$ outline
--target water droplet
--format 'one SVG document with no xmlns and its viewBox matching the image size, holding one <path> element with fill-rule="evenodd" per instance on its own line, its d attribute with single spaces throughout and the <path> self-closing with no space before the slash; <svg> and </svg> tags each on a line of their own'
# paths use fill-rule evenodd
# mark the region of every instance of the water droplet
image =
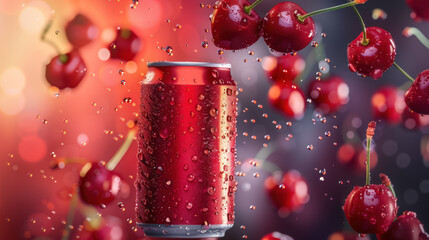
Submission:
<svg viewBox="0 0 429 240">
<path fill-rule="evenodd" d="M 307 145 L 307 150 L 313 150 L 314 146 L 313 148 L 313 145 L 309 144 L 311 145 Z"/>
<path fill-rule="evenodd" d="M 203 41 L 201 44 L 202 47 L 204 48 L 208 48 L 208 44 L 209 45 L 207 41 Z"/>
</svg>

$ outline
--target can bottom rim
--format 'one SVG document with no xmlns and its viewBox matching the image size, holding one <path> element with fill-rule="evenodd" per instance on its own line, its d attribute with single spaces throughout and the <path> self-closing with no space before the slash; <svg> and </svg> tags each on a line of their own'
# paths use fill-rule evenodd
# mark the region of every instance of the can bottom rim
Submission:
<svg viewBox="0 0 429 240">
<path fill-rule="evenodd" d="M 214 238 L 224 237 L 226 231 L 231 228 L 234 224 L 229 224 L 209 225 L 207 229 L 206 229 L 200 225 L 173 225 L 157 224 L 141 223 L 137 223 L 138 226 L 142 228 L 146 236 L 154 237 L 171 238 L 199 238 L 216 237 Z"/>
</svg>

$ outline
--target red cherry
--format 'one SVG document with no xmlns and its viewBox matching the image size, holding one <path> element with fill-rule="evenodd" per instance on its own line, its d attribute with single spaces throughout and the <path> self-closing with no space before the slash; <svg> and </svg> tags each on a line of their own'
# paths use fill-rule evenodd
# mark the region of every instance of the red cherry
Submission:
<svg viewBox="0 0 429 240">
<path fill-rule="evenodd" d="M 214 43 L 217 47 L 229 50 L 236 50 L 249 47 L 255 43 L 259 38 L 261 34 L 262 22 L 257 13 L 252 9 L 248 15 L 244 10 L 244 7 L 252 5 L 246 0 L 222 0 L 217 2 L 211 20 L 211 29 Z"/>
<path fill-rule="evenodd" d="M 121 179 L 118 174 L 105 168 L 106 167 L 99 163 L 93 163 L 91 167 L 84 175 L 80 177 L 79 190 L 80 195 L 83 201 L 87 203 L 92 205 L 99 206 L 103 204 L 105 205 L 113 201 L 120 193 Z"/>
<path fill-rule="evenodd" d="M 341 164 L 352 170 L 356 174 L 363 174 L 366 168 L 366 151 L 361 144 L 356 144 L 344 143 L 338 150 L 337 154 L 337 158 Z M 378 156 L 375 151 L 371 151 L 370 156 L 371 160 L 370 163 L 370 169 L 374 169 L 378 162 Z"/>
<path fill-rule="evenodd" d="M 411 111 L 407 106 L 402 115 L 402 119 L 401 120 L 404 127 L 410 130 L 416 130 L 429 125 L 429 115 L 422 115 Z"/>
<path fill-rule="evenodd" d="M 398 208 L 397 204 L 397 200 L 386 186 L 382 185 L 366 185 L 363 187 L 355 186 L 346 199 L 343 209 L 350 225 L 357 233 L 367 234 L 371 233 L 376 234 L 380 234 L 386 232 L 396 216 Z"/>
<path fill-rule="evenodd" d="M 405 92 L 405 102 L 408 107 L 413 111 L 417 113 L 424 114 L 429 114 L 429 70 L 425 70 L 418 75 L 414 82 L 409 89 Z"/>
<path fill-rule="evenodd" d="M 348 102 L 349 98 L 349 88 L 342 78 L 338 76 L 332 76 L 327 79 L 321 81 L 315 80 L 310 83 L 309 90 L 309 95 L 312 100 L 317 108 L 321 110 L 323 113 L 328 114 L 333 113 L 337 111 Z"/>
<path fill-rule="evenodd" d="M 390 226 L 388 231 L 382 234 L 377 234 L 377 239 L 380 240 L 428 240 L 429 236 L 424 230 L 423 224 L 419 220 L 415 212 L 406 211 L 393 222 Z"/>
<path fill-rule="evenodd" d="M 263 236 L 261 240 L 293 240 L 293 238 L 289 236 L 279 232 L 274 232 L 267 234 L 264 236 Z"/>
<path fill-rule="evenodd" d="M 405 105 L 403 94 L 403 91 L 393 86 L 384 86 L 377 90 L 373 95 L 371 100 L 373 116 L 377 119 L 384 120 L 391 124 L 396 124 L 400 122 L 403 111 L 404 111 Z"/>
<path fill-rule="evenodd" d="M 268 95 L 268 99 L 272 106 L 273 106 L 280 111 L 287 117 L 297 119 L 302 119 L 304 115 L 306 104 L 305 97 L 301 89 L 300 89 L 294 85 L 290 84 L 283 86 L 276 84 L 269 89 Z"/>
<path fill-rule="evenodd" d="M 423 19 L 429 21 L 429 5 L 427 1 L 428 0 L 406 0 L 406 1 L 409 6 L 413 11 L 418 18 Z"/>
<path fill-rule="evenodd" d="M 305 15 L 306 13 L 301 7 L 294 3 L 289 1 L 285 1 L 274 6 L 266 15 L 263 22 L 263 36 L 266 43 L 273 50 L 280 52 L 293 52 L 298 51 L 306 47 L 311 41 L 315 35 L 315 25 L 312 18 L 308 17 L 302 22 L 298 21 L 297 15 Z"/>
<path fill-rule="evenodd" d="M 308 192 L 308 188 L 307 184 L 305 180 L 298 171 L 293 170 L 284 174 L 282 179 L 279 182 L 274 176 L 268 177 L 265 181 L 265 187 L 267 191 L 275 206 L 281 211 L 286 212 L 290 212 L 298 209 L 308 202 L 309 198 Z"/>
<path fill-rule="evenodd" d="M 86 74 L 86 66 L 81 56 L 77 50 L 73 50 L 66 54 L 60 54 L 54 57 L 46 67 L 45 77 L 50 84 L 60 89 L 68 88 L 73 88 L 77 87 Z"/>
<path fill-rule="evenodd" d="M 79 48 L 89 43 L 95 39 L 98 35 L 98 29 L 93 23 L 93 22 L 84 15 L 78 13 L 72 20 L 67 23 L 65 30 L 67 38 L 74 48 Z"/>
<path fill-rule="evenodd" d="M 126 61 L 132 60 L 137 54 L 141 48 L 142 43 L 138 36 L 131 30 L 127 29 L 119 29 L 116 36 L 115 40 L 109 45 L 110 57 L 114 59 L 118 59 Z"/>
<path fill-rule="evenodd" d="M 367 27 L 367 38 L 370 42 L 366 45 L 362 44 L 363 37 L 362 33 L 348 45 L 347 52 L 350 70 L 357 73 L 365 76 L 369 76 L 375 79 L 379 79 L 385 71 L 391 67 L 394 61 L 396 54 L 396 47 L 394 42 L 390 33 L 383 29 L 376 27 Z"/>
<path fill-rule="evenodd" d="M 276 58 L 270 57 L 264 58 L 263 66 L 269 78 L 274 82 L 280 85 L 284 85 L 287 84 L 292 83 L 295 78 L 300 74 L 301 74 L 305 67 L 305 61 L 300 55 L 296 54 L 293 55 L 288 54 L 281 56 Z"/>
</svg>

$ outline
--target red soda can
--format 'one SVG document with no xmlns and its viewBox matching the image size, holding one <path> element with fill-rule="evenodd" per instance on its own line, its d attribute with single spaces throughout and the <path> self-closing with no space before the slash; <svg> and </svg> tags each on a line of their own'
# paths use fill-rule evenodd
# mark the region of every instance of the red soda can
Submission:
<svg viewBox="0 0 429 240">
<path fill-rule="evenodd" d="M 231 77 L 229 64 L 190 62 L 154 62 L 148 64 L 148 71 L 141 85 L 141 112 L 139 122 L 138 147 L 138 174 L 136 182 L 137 195 L 136 204 L 137 224 L 144 229 L 146 236 L 170 238 L 198 238 L 223 237 L 226 230 L 232 227 L 234 220 L 234 194 L 236 190 L 235 169 L 236 151 L 235 147 L 236 135 L 236 119 L 237 111 L 236 84 Z"/>
</svg>

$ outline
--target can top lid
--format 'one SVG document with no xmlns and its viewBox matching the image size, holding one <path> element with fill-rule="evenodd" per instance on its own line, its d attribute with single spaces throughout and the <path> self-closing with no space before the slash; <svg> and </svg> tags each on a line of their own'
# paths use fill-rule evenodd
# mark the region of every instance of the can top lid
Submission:
<svg viewBox="0 0 429 240">
<path fill-rule="evenodd" d="M 220 63 L 200 62 L 174 62 L 163 61 L 159 62 L 148 62 L 147 66 L 149 67 L 166 66 L 188 66 L 207 67 L 226 68 L 231 68 L 231 64 L 227 63 Z"/>
</svg>

